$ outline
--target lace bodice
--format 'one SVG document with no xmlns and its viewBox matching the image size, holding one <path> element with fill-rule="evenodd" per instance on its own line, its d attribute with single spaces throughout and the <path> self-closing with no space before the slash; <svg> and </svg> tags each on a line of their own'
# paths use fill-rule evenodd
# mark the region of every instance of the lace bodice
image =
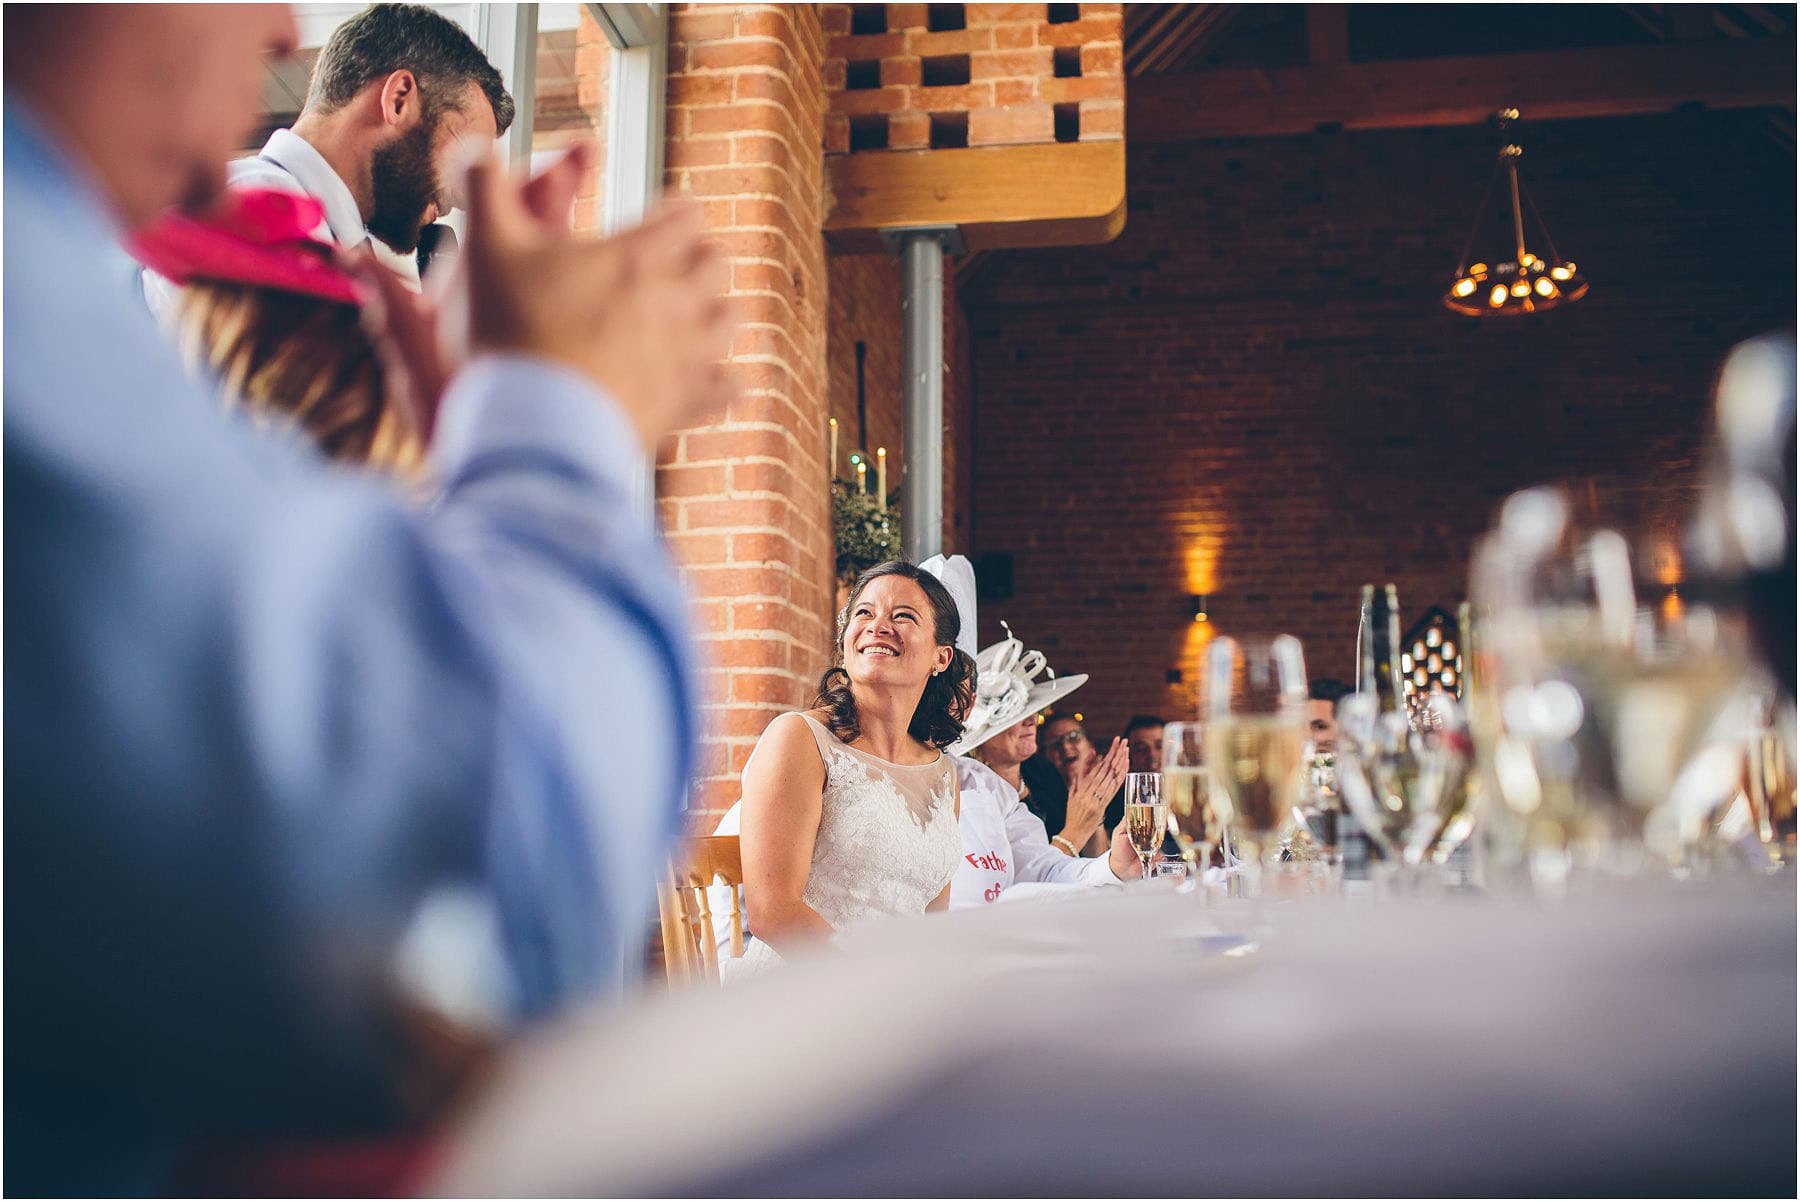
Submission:
<svg viewBox="0 0 1800 1202">
<path fill-rule="evenodd" d="M 870 918 L 921 913 L 951 879 L 961 859 L 961 840 L 955 809 L 955 773 L 952 758 L 941 754 L 935 762 L 921 766 L 895 765 L 843 743 L 823 725 L 804 713 L 826 766 L 821 819 L 803 900 L 838 930 Z"/>
<path fill-rule="evenodd" d="M 956 776 L 953 759 L 945 753 L 927 765 L 896 765 L 847 745 L 809 715 L 798 714 L 811 730 L 826 768 L 821 817 L 803 900 L 839 932 L 872 919 L 920 913 L 947 886 L 961 861 L 962 844 L 955 806 Z M 744 967 L 776 956 L 766 945 L 752 940 Z"/>
</svg>

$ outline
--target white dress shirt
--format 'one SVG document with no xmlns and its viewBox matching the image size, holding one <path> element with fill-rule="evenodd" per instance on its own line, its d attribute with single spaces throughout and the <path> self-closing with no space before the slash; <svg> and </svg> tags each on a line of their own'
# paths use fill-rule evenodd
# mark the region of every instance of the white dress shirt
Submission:
<svg viewBox="0 0 1800 1202">
<path fill-rule="evenodd" d="M 325 216 L 311 234 L 316 239 L 349 248 L 370 243 L 381 262 L 417 288 L 419 276 L 415 257 L 391 250 L 369 234 L 350 188 L 315 147 L 288 128 L 274 131 L 257 155 L 235 160 L 228 165 L 228 185 L 233 188 L 270 188 L 308 196 L 320 202 Z M 165 277 L 146 269 L 142 272 L 145 301 L 160 321 L 166 321 L 180 288 Z"/>
<path fill-rule="evenodd" d="M 274 131 L 258 155 L 230 163 L 229 176 L 232 186 L 278 188 L 310 196 L 322 203 L 325 218 L 313 236 L 347 247 L 357 246 L 369 236 L 353 193 L 318 150 L 289 128 Z"/>
<path fill-rule="evenodd" d="M 1068 856 L 1050 844 L 1043 821 L 1021 802 L 1018 792 L 987 765 L 966 756 L 956 756 L 962 800 L 961 815 L 964 861 L 952 880 L 951 908 L 977 906 L 1000 899 L 1017 900 L 1040 893 L 1119 884 L 1105 856 L 1089 859 Z"/>
</svg>

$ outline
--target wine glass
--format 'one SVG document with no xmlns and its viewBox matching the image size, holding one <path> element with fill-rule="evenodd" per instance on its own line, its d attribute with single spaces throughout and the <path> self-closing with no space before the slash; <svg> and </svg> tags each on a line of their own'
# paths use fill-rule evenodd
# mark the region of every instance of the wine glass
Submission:
<svg viewBox="0 0 1800 1202">
<path fill-rule="evenodd" d="M 1382 850 L 1395 873 L 1416 880 L 1418 870 L 1447 838 L 1458 840 L 1467 833 L 1460 829 L 1469 794 L 1461 787 L 1471 747 L 1461 707 L 1449 695 L 1437 690 L 1418 700 L 1413 721 L 1399 711 L 1380 711 L 1378 697 L 1369 693 L 1348 695 L 1339 705 L 1338 773 L 1343 797 L 1357 821 Z"/>
<path fill-rule="evenodd" d="M 1262 861 L 1272 849 L 1298 795 L 1308 732 L 1306 711 L 1307 685 L 1301 642 L 1290 634 L 1237 638 L 1220 636 L 1207 648 L 1202 702 L 1206 753 L 1216 801 L 1233 846 L 1242 857 L 1253 890 L 1259 885 Z"/>
<path fill-rule="evenodd" d="M 1168 806 L 1164 799 L 1162 776 L 1158 773 L 1129 773 L 1124 780 L 1124 816 L 1129 841 L 1141 861 L 1143 878 L 1149 880 L 1168 827 Z"/>
<path fill-rule="evenodd" d="M 1212 786 L 1206 766 L 1202 724 L 1194 722 L 1175 722 L 1165 726 L 1163 750 L 1163 786 L 1168 808 L 1168 827 L 1189 867 L 1189 877 L 1197 884 L 1202 882 L 1212 851 L 1222 838 L 1223 826 L 1219 808 L 1211 796 Z"/>
</svg>

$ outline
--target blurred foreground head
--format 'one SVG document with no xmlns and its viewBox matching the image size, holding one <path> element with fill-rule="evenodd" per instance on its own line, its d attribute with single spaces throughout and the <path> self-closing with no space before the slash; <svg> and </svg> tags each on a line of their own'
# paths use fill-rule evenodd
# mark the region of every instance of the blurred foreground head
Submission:
<svg viewBox="0 0 1800 1202">
<path fill-rule="evenodd" d="M 4 76 L 8 103 L 23 100 L 61 145 L 77 156 L 122 223 L 133 228 L 175 203 L 198 208 L 224 188 L 226 163 L 255 127 L 260 115 L 264 55 L 286 57 L 295 51 L 299 36 L 288 5 L 10 5 L 5 8 Z"/>
<path fill-rule="evenodd" d="M 1791 332 L 1761 336 L 1735 347 L 1719 370 L 1701 502 L 1688 534 L 1688 552 L 1700 574 L 1711 581 L 1741 588 L 1754 634 L 1763 657 L 1789 696 L 1794 696 L 1796 653 L 1796 447 L 1795 410 L 1796 347 Z"/>
</svg>

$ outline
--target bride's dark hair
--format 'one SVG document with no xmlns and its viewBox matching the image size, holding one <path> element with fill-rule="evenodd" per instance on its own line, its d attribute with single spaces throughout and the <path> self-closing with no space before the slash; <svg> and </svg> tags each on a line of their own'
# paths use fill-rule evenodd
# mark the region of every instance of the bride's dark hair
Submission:
<svg viewBox="0 0 1800 1202">
<path fill-rule="evenodd" d="M 913 564 L 898 560 L 881 563 L 864 571 L 853 584 L 847 604 L 837 617 L 834 666 L 823 674 L 812 707 L 828 711 L 827 726 L 841 741 L 852 742 L 861 735 L 860 721 L 844 660 L 844 641 L 849 618 L 864 590 L 879 577 L 897 576 L 920 585 L 933 611 L 932 637 L 936 646 L 954 645 L 960 632 L 961 618 L 954 599 L 938 578 Z M 929 677 L 908 727 L 908 733 L 920 742 L 939 750 L 958 740 L 975 695 L 976 665 L 967 653 L 957 649 L 947 670 Z"/>
</svg>

